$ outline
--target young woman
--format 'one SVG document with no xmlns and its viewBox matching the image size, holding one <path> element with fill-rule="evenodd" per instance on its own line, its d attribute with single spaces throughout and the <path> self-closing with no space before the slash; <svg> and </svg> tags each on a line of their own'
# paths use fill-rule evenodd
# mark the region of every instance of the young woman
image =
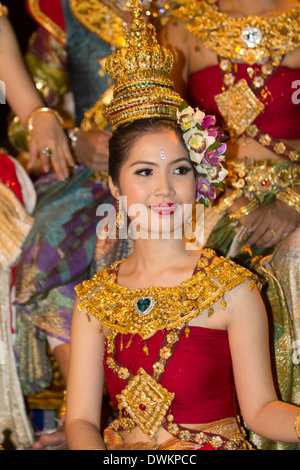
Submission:
<svg viewBox="0 0 300 470">
<path fill-rule="evenodd" d="M 299 437 L 299 408 L 278 400 L 273 385 L 269 361 L 267 320 L 263 303 L 249 271 L 225 259 L 220 259 L 210 249 L 187 250 L 184 235 L 184 226 L 190 214 L 184 209 L 215 195 L 212 187 L 224 178 L 221 162 L 224 149 L 209 116 L 189 108 L 179 108 L 177 119 L 172 113 L 176 99 L 166 75 L 170 63 L 167 51 L 159 47 L 141 25 L 138 1 L 132 1 L 134 18 L 128 38 L 128 51 L 116 54 L 107 64 L 114 73 L 115 93 L 109 113 L 114 132 L 110 142 L 109 183 L 112 194 L 117 198 L 126 198 L 131 230 L 135 232 L 133 253 L 127 258 L 102 271 L 75 288 L 78 296 L 74 310 L 71 333 L 71 357 L 68 377 L 66 431 L 69 449 L 250 449 L 237 416 L 234 395 L 236 390 L 241 415 L 248 426 L 259 434 L 281 441 L 297 442 Z M 100 435 L 102 391 L 105 377 L 112 402 L 119 411 L 119 417 Z"/>
</svg>

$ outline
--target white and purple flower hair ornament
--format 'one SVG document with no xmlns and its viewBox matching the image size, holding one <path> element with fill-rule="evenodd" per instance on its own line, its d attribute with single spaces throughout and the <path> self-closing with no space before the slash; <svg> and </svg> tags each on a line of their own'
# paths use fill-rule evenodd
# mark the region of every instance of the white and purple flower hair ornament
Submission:
<svg viewBox="0 0 300 470">
<path fill-rule="evenodd" d="M 204 113 L 197 108 L 193 109 L 184 101 L 177 112 L 177 120 L 183 132 L 183 137 L 190 154 L 190 158 L 198 174 L 197 179 L 197 187 L 196 200 L 202 203 L 208 208 L 211 200 L 215 199 L 216 195 L 216 188 L 223 189 L 222 182 L 228 173 L 222 166 L 225 156 L 227 146 L 224 142 L 227 138 L 224 134 L 223 130 L 215 125 L 216 121 L 215 117 Z"/>
</svg>

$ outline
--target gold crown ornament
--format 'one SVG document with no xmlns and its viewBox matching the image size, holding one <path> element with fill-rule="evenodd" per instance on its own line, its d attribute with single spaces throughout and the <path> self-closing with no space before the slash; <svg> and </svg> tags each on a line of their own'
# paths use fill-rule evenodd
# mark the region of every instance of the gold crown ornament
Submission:
<svg viewBox="0 0 300 470">
<path fill-rule="evenodd" d="M 170 75 L 174 61 L 171 51 L 159 45 L 156 38 L 156 30 L 152 24 L 146 25 L 142 16 L 142 8 L 139 0 L 133 0 L 131 6 L 132 19 L 130 27 L 125 35 L 126 43 L 125 47 L 117 51 L 107 58 L 106 65 L 106 71 L 114 79 L 114 86 L 113 99 L 105 110 L 105 118 L 110 122 L 113 131 L 120 126 L 139 119 L 159 117 L 177 121 L 177 111 L 183 100 L 175 90 Z"/>
</svg>

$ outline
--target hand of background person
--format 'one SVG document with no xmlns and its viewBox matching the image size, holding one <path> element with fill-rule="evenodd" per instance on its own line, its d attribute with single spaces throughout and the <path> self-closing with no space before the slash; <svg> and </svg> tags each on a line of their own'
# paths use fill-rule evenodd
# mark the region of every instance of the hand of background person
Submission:
<svg viewBox="0 0 300 470">
<path fill-rule="evenodd" d="M 56 174 L 59 180 L 63 180 L 69 177 L 69 167 L 73 167 L 75 163 L 70 150 L 68 139 L 63 130 L 58 120 L 54 114 L 50 112 L 46 112 L 42 113 L 36 113 L 34 116 L 33 127 L 29 135 L 29 154 L 28 169 L 32 168 L 39 157 L 42 169 L 47 173 L 51 168 Z M 49 157 L 43 150 L 47 148 L 51 149 L 52 155 Z"/>
<path fill-rule="evenodd" d="M 300 223 L 300 216 L 295 209 L 288 206 L 280 200 L 277 200 L 272 203 L 265 206 L 260 206 L 247 215 L 240 219 L 241 224 L 247 228 L 247 231 L 252 234 L 247 241 L 246 245 L 249 246 L 254 245 L 266 248 L 271 247 L 293 232 Z"/>
<path fill-rule="evenodd" d="M 76 145 L 74 148 L 74 153 L 78 162 L 83 163 L 89 168 L 95 171 L 108 172 L 108 143 L 111 136 L 112 135 L 110 131 L 104 130 L 99 131 L 95 130 L 89 131 L 79 131 Z"/>
<path fill-rule="evenodd" d="M 50 434 L 42 434 L 37 441 L 34 442 L 32 446 L 32 450 L 66 450 L 68 449 L 66 441 L 66 437 L 64 427 L 64 416 L 61 421 L 60 425 L 56 431 Z"/>
</svg>

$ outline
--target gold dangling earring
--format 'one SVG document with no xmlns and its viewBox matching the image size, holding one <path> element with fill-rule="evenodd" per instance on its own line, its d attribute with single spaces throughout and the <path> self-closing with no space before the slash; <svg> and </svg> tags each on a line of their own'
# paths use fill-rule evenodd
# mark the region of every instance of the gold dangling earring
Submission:
<svg viewBox="0 0 300 470">
<path fill-rule="evenodd" d="M 117 198 L 118 206 L 118 210 L 116 216 L 116 227 L 119 232 L 124 226 L 125 224 L 125 219 L 124 212 L 123 212 L 121 203 L 119 200 L 119 198 Z"/>
</svg>

